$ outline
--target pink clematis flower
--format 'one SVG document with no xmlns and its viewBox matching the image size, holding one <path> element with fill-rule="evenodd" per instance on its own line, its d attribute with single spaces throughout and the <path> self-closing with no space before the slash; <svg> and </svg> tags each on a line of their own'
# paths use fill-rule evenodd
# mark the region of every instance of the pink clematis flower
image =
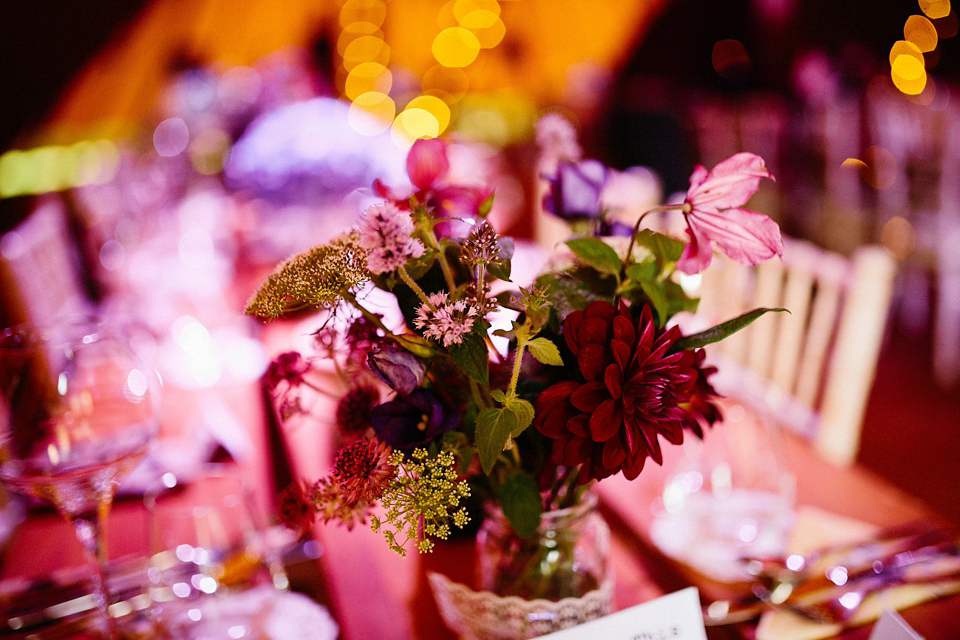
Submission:
<svg viewBox="0 0 960 640">
<path fill-rule="evenodd" d="M 761 178 L 774 178 L 767 170 L 762 157 L 742 151 L 720 162 L 709 173 L 703 165 L 698 165 L 691 176 L 689 189 L 684 202 L 690 209 L 684 212 L 690 240 L 676 266 L 683 273 L 693 274 L 701 272 L 710 264 L 714 244 L 732 259 L 744 264 L 753 265 L 777 255 L 782 255 L 783 248 L 780 230 L 776 222 L 764 214 L 741 208 L 757 191 Z"/>
<path fill-rule="evenodd" d="M 406 193 L 395 191 L 378 180 L 374 182 L 374 190 L 377 195 L 389 199 L 402 209 L 407 209 L 410 196 L 416 196 L 417 200 L 433 209 L 437 217 L 451 218 L 438 224 L 435 230 L 439 235 L 447 237 L 462 237 L 466 235 L 479 215 L 479 207 L 493 193 L 489 187 L 448 184 L 445 180 L 450 169 L 446 142 L 440 139 L 417 139 L 408 153 L 406 164 L 407 173 L 414 190 Z"/>
</svg>

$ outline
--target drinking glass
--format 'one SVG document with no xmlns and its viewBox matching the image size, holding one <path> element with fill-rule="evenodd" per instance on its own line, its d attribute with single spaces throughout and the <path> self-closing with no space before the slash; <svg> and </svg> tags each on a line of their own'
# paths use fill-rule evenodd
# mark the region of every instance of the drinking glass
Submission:
<svg viewBox="0 0 960 640">
<path fill-rule="evenodd" d="M 237 640 L 261 636 L 263 621 L 278 592 L 287 587 L 287 579 L 277 555 L 265 545 L 263 525 L 249 488 L 240 476 L 227 470 L 213 469 L 193 480 L 186 486 L 148 493 L 145 500 L 150 513 L 151 555 L 148 577 L 157 637 L 201 640 Z"/>
<path fill-rule="evenodd" d="M 104 526 L 121 474 L 130 469 L 145 452 L 158 428 L 159 378 L 141 362 L 121 328 L 94 317 L 82 317 L 45 326 L 23 325 L 3 329 L 0 339 L 0 479 L 15 490 L 51 503 L 72 525 L 91 562 L 93 593 L 99 613 L 98 625 L 105 638 L 119 638 L 117 627 L 109 612 L 110 596 L 106 578 L 107 553 Z"/>
</svg>

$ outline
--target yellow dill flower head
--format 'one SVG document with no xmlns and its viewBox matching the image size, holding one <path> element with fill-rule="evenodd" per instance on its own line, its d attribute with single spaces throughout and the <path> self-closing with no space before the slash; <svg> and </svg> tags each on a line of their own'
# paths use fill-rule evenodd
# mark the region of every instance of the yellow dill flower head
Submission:
<svg viewBox="0 0 960 640">
<path fill-rule="evenodd" d="M 340 235 L 329 243 L 315 247 L 294 256 L 281 263 L 253 295 L 247 303 L 245 313 L 269 320 L 293 311 L 309 307 L 328 309 L 335 307 L 347 293 L 369 280 L 366 251 L 359 246 L 359 232 L 353 231 Z"/>
</svg>

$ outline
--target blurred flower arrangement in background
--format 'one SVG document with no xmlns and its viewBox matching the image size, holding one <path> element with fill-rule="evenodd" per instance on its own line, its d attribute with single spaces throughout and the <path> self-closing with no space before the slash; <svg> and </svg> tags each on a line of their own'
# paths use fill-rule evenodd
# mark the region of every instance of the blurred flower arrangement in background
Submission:
<svg viewBox="0 0 960 640">
<path fill-rule="evenodd" d="M 760 156 L 740 152 L 709 170 L 697 166 L 684 202 L 655 208 L 684 217 L 688 238 L 675 238 L 644 227 L 645 213 L 631 227 L 610 218 L 609 194 L 618 174 L 595 160 L 583 159 L 572 125 L 553 113 L 537 125 L 541 153 L 554 155 L 544 208 L 570 222 L 573 232 L 532 283 L 517 287 L 510 282 L 515 246 L 485 219 L 495 195 L 483 185 L 450 184 L 445 140 L 418 139 L 406 159 L 411 188 L 402 192 L 377 183 L 373 190 L 382 200 L 366 209 L 355 228 L 281 263 L 249 300 L 247 313 L 269 320 L 310 309 L 318 310 L 317 354 L 285 353 L 274 361 L 267 375 L 285 417 L 307 410 L 298 401 L 319 362 L 332 363 L 350 389 L 337 401 L 336 420 L 341 444 L 330 477 L 296 483 L 283 492 L 281 518 L 291 527 L 305 532 L 316 519 L 352 525 L 369 522 L 401 556 L 412 546 L 424 553 L 474 516 L 465 506 L 468 496 L 498 505 L 518 536 L 528 537 L 536 530 L 542 513 L 577 504 L 591 484 L 618 473 L 636 479 L 649 459 L 662 463 L 661 438 L 678 446 L 689 432 L 697 436 L 720 419 L 703 347 L 742 328 L 770 309 L 758 309 L 700 333 L 684 335 L 673 320 L 678 313 L 695 310 L 697 302 L 677 282 L 676 273 L 696 274 L 709 266 L 714 249 L 750 265 L 782 253 L 779 227 L 769 217 L 743 208 L 763 178 L 771 178 Z M 402 320 L 393 325 L 366 303 L 374 289 L 395 300 Z M 492 319 L 508 317 L 508 328 L 492 329 Z"/>
</svg>

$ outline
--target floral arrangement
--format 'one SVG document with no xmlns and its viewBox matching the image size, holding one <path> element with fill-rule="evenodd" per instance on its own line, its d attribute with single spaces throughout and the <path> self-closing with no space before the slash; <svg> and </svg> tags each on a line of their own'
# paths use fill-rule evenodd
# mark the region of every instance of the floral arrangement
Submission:
<svg viewBox="0 0 960 640">
<path fill-rule="evenodd" d="M 681 311 L 694 311 L 697 302 L 677 283 L 676 273 L 696 274 L 709 266 L 715 248 L 741 263 L 754 264 L 783 252 L 779 228 L 768 216 L 742 208 L 769 174 L 760 156 L 740 152 L 711 169 L 696 167 L 684 202 L 656 208 L 684 218 L 687 238 L 682 240 L 644 227 L 645 213 L 631 227 L 610 217 L 609 189 L 619 175 L 595 160 L 582 159 L 572 127 L 557 116 L 547 116 L 538 124 L 538 140 L 547 163 L 545 209 L 569 221 L 575 232 L 531 286 L 511 288 L 512 239 L 500 236 L 486 219 L 495 195 L 486 187 L 448 184 L 447 142 L 437 139 L 415 141 L 406 160 L 412 190 L 400 193 L 378 183 L 373 188 L 381 200 L 365 210 L 356 227 L 279 265 L 250 299 L 246 312 L 268 320 L 308 309 L 319 310 L 322 321 L 315 338 L 321 356 L 331 358 L 350 387 L 337 404 L 336 420 L 341 442 L 330 477 L 297 483 L 283 491 L 281 518 L 302 531 L 317 519 L 352 525 L 369 521 L 395 551 L 404 555 L 410 543 L 424 553 L 472 517 L 464 503 L 471 496 L 498 505 L 518 535 L 531 536 L 543 512 L 576 504 L 587 486 L 615 474 L 636 479 L 649 459 L 662 463 L 661 439 L 679 446 L 688 432 L 699 437 L 720 418 L 703 347 L 736 331 L 769 310 L 758 309 L 700 333 L 685 336 L 672 320 Z M 290 351 L 271 364 L 268 380 L 286 416 L 303 410 L 298 394 L 310 386 L 317 358 Z M 391 327 L 364 302 L 374 288 L 395 298 L 404 321 Z M 510 328 L 491 330 L 491 317 L 510 313 Z M 502 354 L 493 338 L 506 339 L 509 349 Z"/>
</svg>

